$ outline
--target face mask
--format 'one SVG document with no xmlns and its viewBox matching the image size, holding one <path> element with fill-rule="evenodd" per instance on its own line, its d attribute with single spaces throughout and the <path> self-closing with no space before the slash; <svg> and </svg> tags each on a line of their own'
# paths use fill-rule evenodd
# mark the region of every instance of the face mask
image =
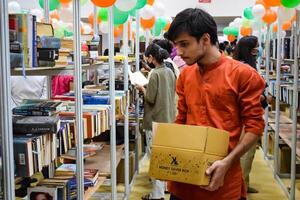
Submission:
<svg viewBox="0 0 300 200">
<path fill-rule="evenodd" d="M 156 68 L 154 67 L 156 66 L 152 63 L 149 63 L 147 60 L 147 65 L 152 69 Z"/>
</svg>

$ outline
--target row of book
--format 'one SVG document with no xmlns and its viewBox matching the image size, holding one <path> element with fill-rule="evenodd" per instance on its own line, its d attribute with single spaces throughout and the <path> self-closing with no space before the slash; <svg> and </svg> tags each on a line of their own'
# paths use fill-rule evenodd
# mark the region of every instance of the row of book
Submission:
<svg viewBox="0 0 300 200">
<path fill-rule="evenodd" d="M 57 60 L 59 55 L 59 50 L 61 46 L 60 38 L 54 38 L 54 31 L 51 24 L 42 23 L 36 22 L 36 15 L 26 14 L 9 14 L 9 29 L 11 61 L 11 67 L 23 67 L 30 68 L 34 67 L 45 66 L 50 67 L 55 65 L 55 60 Z"/>
</svg>

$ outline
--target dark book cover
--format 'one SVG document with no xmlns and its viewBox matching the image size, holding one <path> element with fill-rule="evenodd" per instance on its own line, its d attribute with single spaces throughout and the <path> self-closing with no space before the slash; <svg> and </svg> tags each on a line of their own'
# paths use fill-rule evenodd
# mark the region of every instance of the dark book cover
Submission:
<svg viewBox="0 0 300 200">
<path fill-rule="evenodd" d="M 58 60 L 59 56 L 59 52 L 58 49 L 39 49 L 37 50 L 38 54 L 38 60 L 52 61 L 57 60 Z"/>
<path fill-rule="evenodd" d="M 57 133 L 59 129 L 59 117 L 57 116 L 13 116 L 13 133 L 16 134 L 34 134 L 53 133 Z"/>
</svg>

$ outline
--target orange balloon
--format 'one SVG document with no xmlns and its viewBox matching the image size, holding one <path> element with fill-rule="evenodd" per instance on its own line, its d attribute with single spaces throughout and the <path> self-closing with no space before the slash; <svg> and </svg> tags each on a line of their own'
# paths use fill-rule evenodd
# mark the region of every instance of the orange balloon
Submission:
<svg viewBox="0 0 300 200">
<path fill-rule="evenodd" d="M 71 0 L 59 0 L 61 4 L 67 4 L 71 2 Z"/>
<path fill-rule="evenodd" d="M 285 31 L 289 30 L 289 28 L 290 30 L 292 26 L 292 22 L 289 20 L 285 22 L 282 24 L 282 29 Z"/>
<path fill-rule="evenodd" d="M 237 38 L 233 35 L 231 34 L 229 35 L 228 35 L 227 39 L 228 37 L 228 41 L 232 42 Z"/>
<path fill-rule="evenodd" d="M 91 0 L 93 4 L 99 7 L 109 7 L 113 5 L 116 1 L 117 0 Z"/>
<path fill-rule="evenodd" d="M 150 29 L 154 26 L 155 22 L 155 18 L 154 15 L 151 19 L 147 20 L 146 20 L 142 18 L 140 19 L 141 25 L 143 28 L 144 29 Z"/>
<path fill-rule="evenodd" d="M 276 33 L 277 31 L 278 33 L 278 24 L 274 24 L 272 31 Z"/>
<path fill-rule="evenodd" d="M 123 26 L 118 26 L 114 27 L 114 36 L 115 38 L 119 37 L 122 33 L 123 29 Z"/>
<path fill-rule="evenodd" d="M 250 28 L 246 27 L 241 27 L 240 32 L 242 36 L 250 36 L 252 33 L 252 28 L 248 27 Z"/>
<path fill-rule="evenodd" d="M 153 5 L 155 0 L 147 0 L 147 4 L 152 5 Z"/>
<path fill-rule="evenodd" d="M 256 0 L 255 3 L 256 4 L 261 4 L 266 8 L 270 7 L 268 6 L 267 5 L 264 1 L 265 0 Z"/>
<path fill-rule="evenodd" d="M 57 11 L 56 10 L 50 13 L 50 18 L 53 18 L 59 20 L 60 18 L 60 17 Z"/>
<path fill-rule="evenodd" d="M 268 9 L 267 8 L 266 13 L 262 19 L 265 23 L 270 24 L 274 23 L 277 19 L 277 13 L 274 11 L 270 9 Z"/>
<path fill-rule="evenodd" d="M 166 31 L 168 31 L 171 25 L 171 24 L 172 23 L 168 22 L 164 29 Z"/>
<path fill-rule="evenodd" d="M 273 6 L 271 7 L 273 7 L 282 5 L 281 4 L 281 0 L 264 0 L 265 4 L 269 7 Z"/>
</svg>

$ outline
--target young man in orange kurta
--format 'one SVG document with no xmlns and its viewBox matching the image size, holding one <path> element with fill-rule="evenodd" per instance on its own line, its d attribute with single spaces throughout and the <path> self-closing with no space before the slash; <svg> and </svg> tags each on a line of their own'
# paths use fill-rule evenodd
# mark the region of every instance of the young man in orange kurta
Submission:
<svg viewBox="0 0 300 200">
<path fill-rule="evenodd" d="M 204 187 L 175 182 L 169 182 L 168 187 L 171 194 L 171 199 L 190 200 L 237 200 L 244 199 L 246 195 L 240 162 L 240 157 L 255 143 L 262 133 L 264 128 L 263 111 L 260 101 L 260 97 L 265 87 L 265 82 L 255 70 L 244 64 L 228 58 L 220 53 L 217 46 L 217 27 L 215 22 L 209 14 L 200 9 L 186 9 L 177 15 L 171 25 L 165 37 L 173 42 L 177 49 L 177 54 L 189 65 L 181 73 L 177 82 L 177 92 L 179 97 L 178 108 L 178 115 L 176 119 L 176 123 L 193 125 L 201 125 L 214 127 L 228 131 L 230 135 L 229 155 L 223 159 L 215 162 L 212 166 L 207 169 L 206 173 L 211 176 L 211 181 L 209 185 Z M 245 131 L 244 138 L 240 139 L 241 132 L 243 127 Z"/>
</svg>

